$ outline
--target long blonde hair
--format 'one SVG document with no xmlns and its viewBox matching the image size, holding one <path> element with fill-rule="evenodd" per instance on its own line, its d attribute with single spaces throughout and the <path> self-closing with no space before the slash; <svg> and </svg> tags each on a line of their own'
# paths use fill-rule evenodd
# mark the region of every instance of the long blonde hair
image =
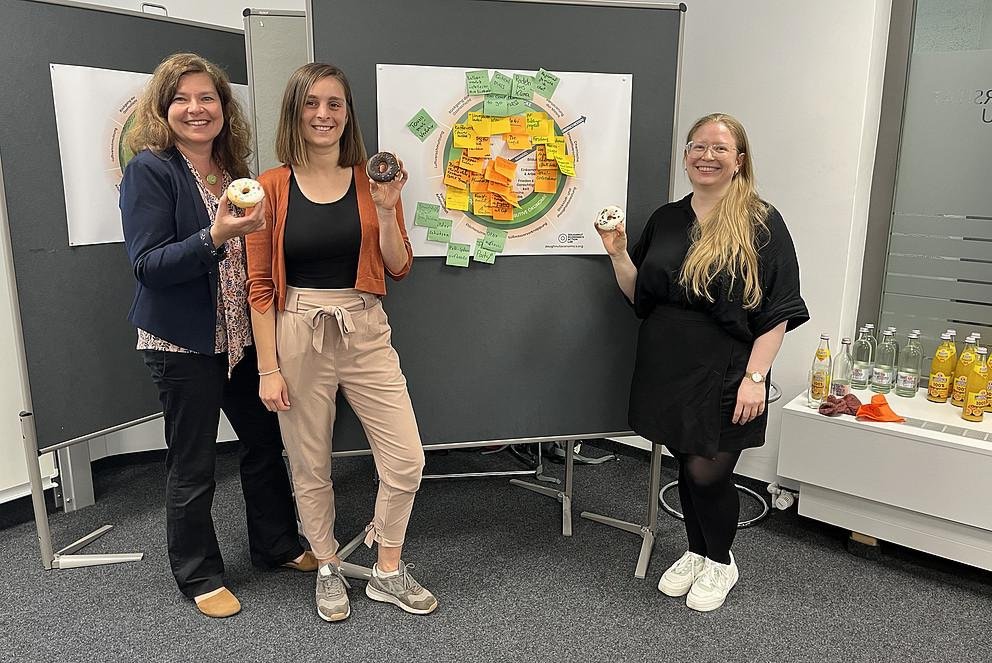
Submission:
<svg viewBox="0 0 992 663">
<path fill-rule="evenodd" d="M 301 126 L 302 113 L 311 87 L 320 80 L 327 77 L 335 78 L 342 86 L 346 97 L 347 121 L 340 142 L 339 167 L 350 167 L 363 163 L 367 158 L 359 123 L 354 111 L 351 87 L 343 71 L 334 65 L 319 63 L 310 63 L 298 68 L 291 76 L 284 91 L 276 137 L 276 156 L 282 163 L 293 166 L 306 166 L 308 162 L 307 149 Z"/>
<path fill-rule="evenodd" d="M 688 133 L 687 144 L 699 128 L 711 123 L 722 123 L 734 137 L 738 153 L 743 156 L 739 170 L 733 177 L 728 190 L 709 214 L 694 225 L 690 237 L 690 248 L 683 264 L 679 281 L 692 295 L 714 301 L 711 289 L 714 280 L 724 273 L 729 279 L 729 291 L 733 292 L 735 281 L 739 278 L 743 284 L 743 303 L 745 309 L 754 309 L 760 304 L 762 297 L 758 266 L 758 230 L 767 231 L 766 221 L 768 206 L 759 198 L 754 181 L 754 170 L 746 133 L 741 123 L 733 117 L 722 113 L 714 113 L 703 117 L 696 121 Z"/>
<path fill-rule="evenodd" d="M 211 79 L 219 95 L 224 117 L 224 126 L 213 142 L 212 155 L 217 164 L 228 171 L 236 178 L 249 176 L 247 160 L 251 153 L 250 141 L 251 137 L 250 127 L 233 93 L 228 76 L 221 68 L 195 53 L 176 53 L 163 60 L 156 68 L 141 96 L 135 109 L 133 126 L 127 135 L 128 146 L 135 154 L 146 148 L 159 153 L 175 145 L 175 137 L 168 123 L 168 111 L 182 76 L 191 73 L 206 73 Z"/>
</svg>

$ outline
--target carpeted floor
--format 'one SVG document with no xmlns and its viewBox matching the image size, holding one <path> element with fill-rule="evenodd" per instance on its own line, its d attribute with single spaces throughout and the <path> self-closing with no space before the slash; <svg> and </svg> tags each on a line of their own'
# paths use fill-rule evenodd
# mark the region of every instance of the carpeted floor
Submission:
<svg viewBox="0 0 992 663">
<path fill-rule="evenodd" d="M 33 522 L 25 502 L 0 507 L 0 661 L 542 661 L 986 661 L 992 659 L 992 574 L 893 546 L 885 546 L 880 560 L 863 559 L 845 551 L 846 532 L 799 517 L 795 511 L 776 512 L 757 526 L 740 531 L 734 547 L 742 577 L 723 608 L 709 614 L 696 613 L 656 590 L 659 575 L 685 548 L 682 524 L 661 512 L 659 534 L 646 581 L 633 578 L 640 539 L 577 517 L 582 509 L 639 521 L 645 509 L 647 462 L 632 456 L 598 466 L 576 466 L 573 537 L 560 536 L 560 506 L 553 500 L 507 484 L 505 479 L 426 481 L 417 499 L 404 558 L 416 564 L 415 576 L 438 595 L 441 607 L 431 616 L 415 617 L 365 598 L 362 582 L 353 583 L 351 619 L 341 623 L 326 624 L 314 614 L 312 574 L 254 569 L 248 561 L 235 453 L 220 455 L 214 514 L 231 585 L 245 606 L 241 614 L 226 620 L 204 619 L 176 589 L 167 565 L 162 498 L 164 480 L 161 460 L 153 457 L 100 466 L 95 473 L 98 505 L 71 514 L 55 513 L 50 519 L 57 548 L 108 522 L 117 528 L 83 552 L 145 552 L 139 563 L 48 572 L 41 568 Z M 336 460 L 337 535 L 343 542 L 360 531 L 371 516 L 374 488 L 369 457 Z M 510 455 L 482 456 L 475 450 L 428 455 L 428 473 L 520 468 Z M 372 554 L 363 548 L 348 561 L 371 564 Z M 670 460 L 666 459 L 665 481 L 672 479 Z"/>
</svg>

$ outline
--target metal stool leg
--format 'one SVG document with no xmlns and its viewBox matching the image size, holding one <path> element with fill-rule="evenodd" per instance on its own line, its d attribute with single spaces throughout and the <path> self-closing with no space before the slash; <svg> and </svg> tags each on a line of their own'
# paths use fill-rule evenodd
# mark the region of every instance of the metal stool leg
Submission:
<svg viewBox="0 0 992 663">
<path fill-rule="evenodd" d="M 738 522 L 738 528 L 746 528 L 759 522 L 769 514 L 770 510 L 766 501 L 757 493 L 751 489 L 739 484 L 735 484 L 736 489 L 743 494 L 753 497 L 761 506 L 761 512 L 756 516 L 750 519 L 744 520 Z M 678 486 L 678 481 L 674 481 L 665 485 L 659 492 L 658 500 L 662 508 L 672 516 L 683 521 L 685 516 L 667 502 L 665 496 L 666 492 L 673 488 Z"/>
</svg>

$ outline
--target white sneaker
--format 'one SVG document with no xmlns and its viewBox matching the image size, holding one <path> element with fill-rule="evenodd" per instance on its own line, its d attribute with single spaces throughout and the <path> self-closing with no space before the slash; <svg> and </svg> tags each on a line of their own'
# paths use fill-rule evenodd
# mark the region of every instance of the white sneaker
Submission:
<svg viewBox="0 0 992 663">
<path fill-rule="evenodd" d="M 680 597 L 687 594 L 698 576 L 703 570 L 705 563 L 705 557 L 687 550 L 684 555 L 667 569 L 662 576 L 658 584 L 658 590 L 669 596 Z"/>
<path fill-rule="evenodd" d="M 699 611 L 712 611 L 723 605 L 727 595 L 739 579 L 739 571 L 732 553 L 730 564 L 720 564 L 708 558 L 705 561 L 705 567 L 693 583 L 687 597 L 687 607 Z"/>
</svg>

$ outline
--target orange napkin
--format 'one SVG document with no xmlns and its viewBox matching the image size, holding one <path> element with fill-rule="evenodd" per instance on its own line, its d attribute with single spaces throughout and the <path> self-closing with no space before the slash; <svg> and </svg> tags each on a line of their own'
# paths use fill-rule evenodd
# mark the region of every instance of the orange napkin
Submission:
<svg viewBox="0 0 992 663">
<path fill-rule="evenodd" d="M 859 419 L 865 419 L 874 421 L 903 423 L 905 419 L 896 414 L 889 405 L 884 395 L 877 394 L 872 397 L 871 403 L 860 407 L 857 411 L 856 417 Z"/>
</svg>

